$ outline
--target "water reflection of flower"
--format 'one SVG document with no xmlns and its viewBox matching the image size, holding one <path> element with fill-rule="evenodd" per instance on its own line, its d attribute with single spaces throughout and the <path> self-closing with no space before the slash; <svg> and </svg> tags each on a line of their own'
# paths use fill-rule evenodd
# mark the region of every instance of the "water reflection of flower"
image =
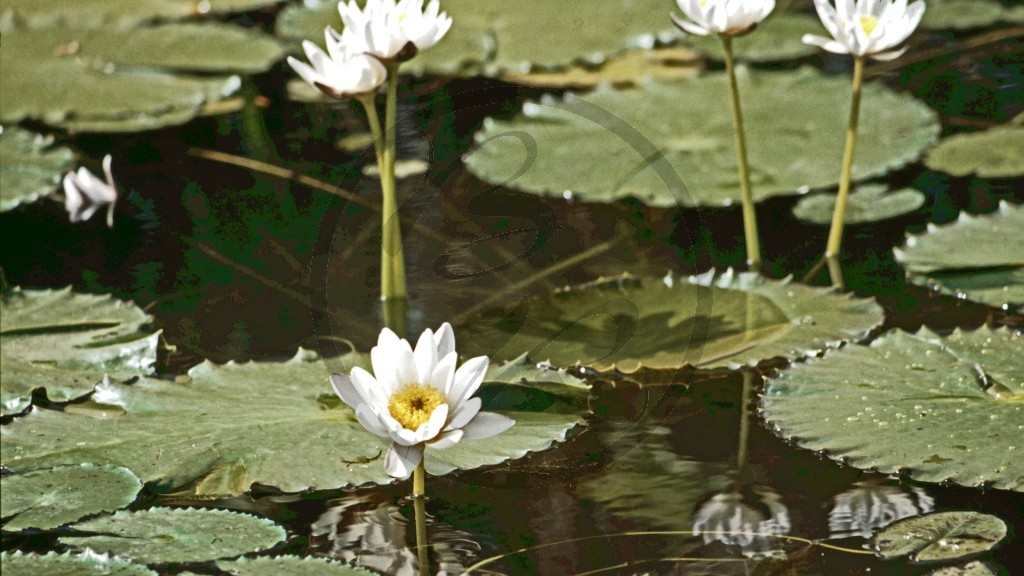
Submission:
<svg viewBox="0 0 1024 576">
<path fill-rule="evenodd" d="M 830 538 L 842 538 L 856 536 L 867 538 L 876 530 L 904 518 L 928 513 L 934 510 L 934 500 L 918 486 L 909 488 L 885 484 L 880 481 L 866 481 L 855 483 L 854 487 L 834 497 L 832 508 L 829 513 Z"/>
<path fill-rule="evenodd" d="M 113 226 L 114 209 L 118 194 L 111 170 L 112 158 L 108 153 L 103 159 L 102 165 L 106 181 L 100 179 L 84 167 L 80 167 L 77 172 L 70 172 L 65 175 L 63 181 L 65 210 L 69 213 L 70 222 L 87 221 L 102 206 L 107 205 L 106 222 L 109 228 Z"/>
<path fill-rule="evenodd" d="M 757 485 L 750 485 L 740 489 L 735 489 L 714 495 L 697 510 L 693 526 L 694 533 L 703 537 L 705 544 L 717 541 L 725 544 L 740 546 L 744 552 L 760 552 L 776 548 L 777 540 L 769 535 L 783 535 L 789 533 L 791 526 L 788 510 L 783 503 L 780 495 L 769 487 Z"/>
</svg>

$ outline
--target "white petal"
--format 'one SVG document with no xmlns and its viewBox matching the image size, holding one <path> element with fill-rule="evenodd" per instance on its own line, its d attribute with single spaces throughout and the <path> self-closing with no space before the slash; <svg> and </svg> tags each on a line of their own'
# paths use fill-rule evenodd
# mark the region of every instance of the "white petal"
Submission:
<svg viewBox="0 0 1024 576">
<path fill-rule="evenodd" d="M 904 54 L 907 51 L 908 47 L 904 47 L 901 49 L 891 51 L 872 54 L 869 56 L 873 59 L 881 61 L 890 61 L 898 58 Z"/>
<path fill-rule="evenodd" d="M 353 409 L 361 404 L 365 404 L 366 402 L 356 389 L 349 375 L 338 373 L 330 373 L 330 380 L 332 387 L 340 399 Z"/>
<path fill-rule="evenodd" d="M 474 394 L 483 381 L 490 360 L 485 356 L 480 356 L 466 361 L 455 373 L 450 389 L 447 393 L 447 397 L 450 404 L 457 407 L 460 403 Z"/>
<path fill-rule="evenodd" d="M 392 445 L 387 452 L 385 459 L 385 469 L 387 474 L 392 477 L 402 479 L 409 477 L 419 464 L 423 457 L 423 446 L 408 446 Z"/>
<path fill-rule="evenodd" d="M 819 36 L 809 34 L 805 34 L 801 40 L 805 44 L 818 46 L 830 52 L 840 54 L 849 54 L 849 49 L 839 42 Z"/>
<path fill-rule="evenodd" d="M 446 322 L 440 326 L 438 330 L 434 335 L 438 358 L 442 358 L 456 351 L 455 348 L 455 339 L 453 330 L 450 324 Z"/>
<path fill-rule="evenodd" d="M 457 354 L 452 352 L 441 359 L 435 368 L 433 373 L 430 378 L 425 384 L 429 385 L 447 395 L 450 389 L 454 374 L 457 360 Z"/>
<path fill-rule="evenodd" d="M 354 367 L 350 372 L 349 376 L 357 392 L 362 399 L 364 403 L 369 404 L 374 411 L 379 413 L 387 409 L 389 398 L 384 392 L 375 378 L 363 369 L 359 367 Z"/>
<path fill-rule="evenodd" d="M 432 376 L 438 361 L 437 349 L 435 343 L 434 336 L 431 330 L 427 329 L 421 335 L 415 347 L 414 356 L 417 372 L 417 382 L 424 383 L 429 382 Z"/>
<path fill-rule="evenodd" d="M 429 420 L 419 426 L 415 433 L 416 442 L 422 442 L 431 440 L 438 436 L 444 427 L 449 415 L 449 406 L 446 404 L 442 404 L 435 408 Z"/>
<path fill-rule="evenodd" d="M 320 77 L 310 66 L 305 63 L 300 61 L 293 57 L 289 56 L 287 59 L 288 64 L 298 73 L 301 78 L 311 85 L 314 85 L 319 82 L 322 82 Z"/>
<path fill-rule="evenodd" d="M 678 17 L 674 14 L 670 14 L 670 17 L 677 26 L 686 32 L 694 35 L 705 36 L 709 34 L 709 31 L 693 23 Z"/>
<path fill-rule="evenodd" d="M 464 434 L 462 430 L 452 430 L 441 434 L 435 441 L 428 443 L 429 447 L 436 449 L 446 449 L 455 445 L 463 438 Z"/>
<path fill-rule="evenodd" d="M 454 412 L 445 430 L 456 430 L 461 428 L 470 422 L 480 411 L 482 404 L 482 400 L 476 396 L 463 402 Z"/>
<path fill-rule="evenodd" d="M 464 432 L 463 439 L 470 439 L 474 440 L 487 438 L 501 433 L 510 428 L 515 424 L 514 420 L 503 415 L 491 412 L 479 412 L 473 420 L 460 429 Z"/>
<path fill-rule="evenodd" d="M 357 418 L 366 429 L 376 436 L 383 438 L 389 437 L 389 429 L 375 412 L 366 404 L 360 404 L 355 411 Z"/>
<path fill-rule="evenodd" d="M 65 192 L 65 196 L 64 200 L 65 208 L 69 215 L 70 222 L 78 222 L 80 219 L 80 211 L 84 202 L 83 196 L 80 191 L 75 174 L 70 172 L 64 176 L 63 185 Z"/>
</svg>

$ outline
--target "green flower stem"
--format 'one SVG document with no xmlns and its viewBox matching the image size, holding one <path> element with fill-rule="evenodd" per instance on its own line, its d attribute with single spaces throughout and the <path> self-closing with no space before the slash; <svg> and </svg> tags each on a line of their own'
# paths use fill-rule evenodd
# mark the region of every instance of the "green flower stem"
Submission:
<svg viewBox="0 0 1024 576">
<path fill-rule="evenodd" d="M 385 248 L 382 252 L 382 299 L 405 299 L 407 294 L 405 268 L 395 180 L 397 96 L 399 63 L 387 63 L 388 77 L 385 116 L 385 123 L 383 161 L 380 166 L 380 172 L 383 194 L 382 231 Z"/>
<path fill-rule="evenodd" d="M 732 46 L 732 36 L 720 34 L 723 44 L 727 74 L 729 78 L 734 129 L 734 133 L 741 187 L 743 216 L 748 268 L 757 272 L 761 263 L 761 257 L 755 210 L 752 196 L 742 116 L 740 105 L 738 88 L 736 79 Z"/>
<path fill-rule="evenodd" d="M 741 412 L 741 416 L 739 434 L 739 440 L 737 450 L 737 470 L 744 470 L 747 464 L 748 446 L 748 441 L 750 429 L 750 412 L 754 379 L 757 374 L 754 370 L 748 369 L 742 371 Z"/>
<path fill-rule="evenodd" d="M 851 176 L 856 144 L 856 136 L 859 119 L 859 113 L 864 64 L 864 56 L 854 57 L 854 69 L 851 107 L 841 174 L 839 189 L 825 253 L 825 259 L 838 259 L 841 248 L 846 206 L 851 184 Z M 833 275 L 832 280 L 834 285 L 842 287 L 842 277 L 837 278 Z M 832 260 L 829 260 L 829 271 L 833 274 L 833 269 Z"/>
<path fill-rule="evenodd" d="M 425 470 L 424 463 L 422 459 L 414 471 L 413 482 L 413 497 L 415 517 L 416 537 L 419 571 L 421 576 L 429 576 L 428 544 L 426 530 L 425 493 Z"/>
</svg>

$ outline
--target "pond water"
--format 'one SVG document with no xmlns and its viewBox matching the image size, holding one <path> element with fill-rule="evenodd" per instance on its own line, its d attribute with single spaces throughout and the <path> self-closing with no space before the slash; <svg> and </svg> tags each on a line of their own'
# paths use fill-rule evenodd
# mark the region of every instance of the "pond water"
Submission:
<svg viewBox="0 0 1024 576">
<path fill-rule="evenodd" d="M 735 372 L 608 375 L 596 379 L 587 423 L 562 446 L 492 468 L 427 479 L 432 571 L 456 572 L 494 557 L 478 573 L 545 574 L 923 574 L 932 569 L 809 544 L 810 539 L 862 551 L 870 530 L 886 520 L 937 510 L 975 510 L 997 515 L 1011 527 L 1010 538 L 989 557 L 1002 574 L 1024 574 L 1024 497 L 1020 493 L 918 483 L 863 472 L 794 446 L 772 433 L 759 418 L 756 393 L 781 362 L 745 377 Z M 114 294 L 143 306 L 173 348 L 162 353 L 158 371 L 169 380 L 206 358 L 217 362 L 288 359 L 300 345 L 329 355 L 372 346 L 383 320 L 377 297 L 379 221 L 377 213 L 293 180 L 218 161 L 211 150 L 268 162 L 347 190 L 372 204 L 378 197 L 377 179 L 361 175 L 373 154 L 338 141 L 366 125 L 356 106 L 330 107 L 289 102 L 282 91 L 290 72 L 281 65 L 247 87 L 255 102 L 239 113 L 195 120 L 181 127 L 130 135 L 81 135 L 72 142 L 88 156 L 111 152 L 124 193 L 112 231 L 95 222 L 71 227 L 56 203 L 0 215 L 4 274 L 8 284 Z M 399 159 L 429 161 L 429 171 L 399 181 L 410 291 L 408 335 L 559 288 L 625 272 L 646 277 L 744 266 L 740 208 L 659 209 L 628 201 L 609 205 L 541 198 L 485 184 L 467 171 L 460 161 L 485 117 L 508 118 L 541 91 L 484 79 L 445 80 L 427 77 L 407 83 L 400 95 Z M 875 297 L 887 313 L 880 330 L 993 326 L 1024 328 L 1024 317 L 929 291 L 907 283 L 890 250 L 928 222 L 950 222 L 959 211 L 990 212 L 1003 200 L 1024 202 L 1024 182 L 951 177 L 913 165 L 886 176 L 893 187 L 912 184 L 930 195 L 925 207 L 893 220 L 849 227 L 843 261 L 847 287 L 858 295 Z M 415 541 L 407 482 L 388 487 L 289 495 L 256 486 L 250 496 L 212 502 L 146 493 L 132 507 L 183 505 L 250 510 L 287 527 L 290 538 L 272 552 L 335 557 L 394 575 L 415 573 Z M 944 133 L 1006 120 L 1022 108 L 1017 89 L 1024 81 L 1018 59 L 1024 48 L 1019 38 L 987 49 L 933 60 L 873 78 L 920 97 L 942 116 Z M 792 217 L 793 196 L 762 201 L 757 208 L 769 277 L 800 276 L 812 266 L 825 242 L 827 227 L 806 224 Z M 739 514 L 762 530 L 797 538 L 686 535 L 699 522 L 712 523 Z M 51 535 L 4 535 L 4 550 L 63 550 Z M 212 563 L 162 565 L 161 573 L 212 573 Z M 843 61 L 827 59 L 824 66 L 842 73 Z"/>
</svg>

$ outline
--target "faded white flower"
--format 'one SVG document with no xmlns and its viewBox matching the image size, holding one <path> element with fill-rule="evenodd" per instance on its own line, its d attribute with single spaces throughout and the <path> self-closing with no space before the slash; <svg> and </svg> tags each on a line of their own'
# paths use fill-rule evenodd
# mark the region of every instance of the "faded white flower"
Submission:
<svg viewBox="0 0 1024 576">
<path fill-rule="evenodd" d="M 453 330 L 446 322 L 434 333 L 428 329 L 420 336 L 414 351 L 408 342 L 386 328 L 380 333 L 377 345 L 370 351 L 374 376 L 357 366 L 348 375 L 331 373 L 331 383 L 338 396 L 354 410 L 359 421 L 372 433 L 391 444 L 385 458 L 385 469 L 391 477 L 407 478 L 422 461 L 424 448 L 446 449 L 465 439 L 482 439 L 501 433 L 514 425 L 515 421 L 497 413 L 481 412 L 482 399 L 473 396 L 482 383 L 490 360 L 485 356 L 471 358 L 456 370 L 457 355 Z"/>
<path fill-rule="evenodd" d="M 339 1 L 338 9 L 345 26 L 341 34 L 334 33 L 336 39 L 344 43 L 351 52 L 370 54 L 382 60 L 404 61 L 431 47 L 441 40 L 451 27 L 452 19 L 445 13 L 440 11 L 439 0 L 431 0 L 424 10 L 422 0 L 367 0 L 362 9 L 355 0 L 350 0 L 347 4 Z"/>
<path fill-rule="evenodd" d="M 310 41 L 303 41 L 303 47 L 311 66 L 293 57 L 288 58 L 289 65 L 307 82 L 333 98 L 340 99 L 376 91 L 387 79 L 387 70 L 377 59 L 367 55 L 349 50 L 338 39 L 333 29 L 327 27 L 325 31 L 326 53 Z"/>
<path fill-rule="evenodd" d="M 906 40 L 919 24 L 925 9 L 925 0 L 919 0 L 908 6 L 908 0 L 835 0 L 835 7 L 827 0 L 815 0 L 815 6 L 823 24 L 833 39 L 809 34 L 802 36 L 803 43 L 818 46 L 832 53 L 853 55 L 858 57 L 867 56 L 880 60 L 892 60 L 903 54 L 907 49 L 891 50 Z"/>
<path fill-rule="evenodd" d="M 112 157 L 108 154 L 103 159 L 102 164 L 106 181 L 101 180 L 85 167 L 80 167 L 77 172 L 69 172 L 63 177 L 64 199 L 64 204 L 71 222 L 87 221 L 102 206 L 107 205 L 107 225 L 112 228 L 115 204 L 118 196 L 118 191 L 114 182 L 111 169 Z"/>
<path fill-rule="evenodd" d="M 685 32 L 702 36 L 717 34 L 735 36 L 747 33 L 768 16 L 775 6 L 775 0 L 675 0 L 678 6 L 691 21 L 688 21 L 671 14 L 674 23 Z"/>
</svg>

